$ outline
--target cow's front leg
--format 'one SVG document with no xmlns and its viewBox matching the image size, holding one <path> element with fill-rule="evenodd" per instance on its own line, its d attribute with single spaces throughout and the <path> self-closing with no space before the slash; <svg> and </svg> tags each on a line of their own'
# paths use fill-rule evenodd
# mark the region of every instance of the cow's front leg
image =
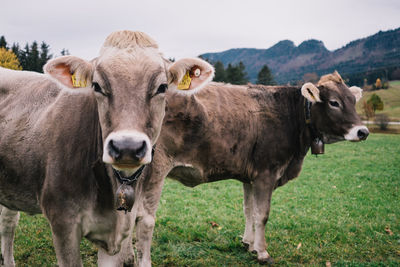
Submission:
<svg viewBox="0 0 400 267">
<path fill-rule="evenodd" d="M 138 258 L 138 263 L 140 267 L 146 267 L 151 266 L 151 256 L 150 252 L 153 233 L 155 224 L 156 212 L 161 195 L 165 177 L 173 166 L 166 164 L 157 164 L 158 160 L 155 157 L 155 161 L 148 166 L 142 178 L 142 186 L 140 189 L 141 196 L 136 221 L 136 235 L 137 241 L 136 245 Z"/>
<path fill-rule="evenodd" d="M 60 267 L 77 267 L 82 266 L 82 263 L 80 255 L 80 242 L 82 237 L 82 233 L 81 229 L 77 223 L 67 222 L 70 221 L 62 217 L 64 216 L 59 216 L 57 220 L 49 220 L 52 229 L 53 239 L 57 260 Z"/>
<path fill-rule="evenodd" d="M 13 254 L 13 246 L 15 229 L 17 226 L 19 218 L 19 212 L 8 209 L 5 207 L 0 206 L 0 225 L 1 245 L 2 261 L 0 264 L 2 266 L 11 267 L 15 266 Z"/>
<path fill-rule="evenodd" d="M 247 247 L 249 251 L 253 251 L 254 249 L 254 224 L 253 209 L 254 211 L 253 204 L 253 196 L 252 185 L 248 183 L 244 183 L 243 185 L 244 195 L 243 204 L 243 208 L 245 216 L 246 221 L 244 234 L 242 239 L 242 243 Z"/>
<path fill-rule="evenodd" d="M 266 249 L 265 231 L 265 227 L 269 217 L 271 196 L 274 188 L 274 181 L 273 177 L 257 177 L 252 185 L 253 196 L 254 214 L 254 226 L 255 230 L 254 245 L 254 249 L 257 253 L 257 258 L 259 262 L 264 263 L 273 263 L 273 259 L 268 253 Z"/>
<path fill-rule="evenodd" d="M 98 266 L 101 267 L 122 267 L 134 266 L 134 253 L 132 243 L 132 231 L 130 231 L 130 233 L 128 237 L 122 242 L 120 252 L 115 255 L 111 256 L 104 250 L 100 248 L 99 247 L 98 254 Z"/>
<path fill-rule="evenodd" d="M 137 217 L 136 232 L 137 239 L 136 248 L 137 248 L 138 264 L 139 267 L 151 267 L 151 244 L 155 222 L 155 216 L 145 213 Z"/>
</svg>

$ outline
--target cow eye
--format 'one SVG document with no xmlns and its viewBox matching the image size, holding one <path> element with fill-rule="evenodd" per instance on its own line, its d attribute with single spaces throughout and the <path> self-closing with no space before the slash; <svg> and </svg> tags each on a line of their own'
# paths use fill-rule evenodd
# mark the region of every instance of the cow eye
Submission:
<svg viewBox="0 0 400 267">
<path fill-rule="evenodd" d="M 92 88 L 93 88 L 95 92 L 105 95 L 105 94 L 102 90 L 100 86 L 97 82 L 93 82 L 92 84 Z"/>
<path fill-rule="evenodd" d="M 332 100 L 330 101 L 329 102 L 330 106 L 337 108 L 340 106 L 338 102 L 333 100 Z"/>
<path fill-rule="evenodd" d="M 157 90 L 156 95 L 159 94 L 165 93 L 168 88 L 168 85 L 166 84 L 161 84 Z"/>
</svg>

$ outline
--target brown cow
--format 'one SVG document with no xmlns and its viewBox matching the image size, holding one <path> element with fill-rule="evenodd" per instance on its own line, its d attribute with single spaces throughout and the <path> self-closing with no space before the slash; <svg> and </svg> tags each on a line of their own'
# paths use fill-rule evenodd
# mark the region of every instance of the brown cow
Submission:
<svg viewBox="0 0 400 267">
<path fill-rule="evenodd" d="M 120 31 L 112 34 L 107 38 L 98 57 L 90 61 L 70 56 L 61 57 L 49 61 L 44 68 L 46 74 L 0 69 L 0 204 L 6 207 L 1 209 L 1 225 L 2 249 L 5 265 L 14 266 L 12 251 L 13 234 L 18 218 L 18 210 L 30 213 L 43 213 L 50 223 L 58 264 L 62 266 L 82 266 L 79 245 L 83 236 L 99 246 L 99 266 L 120 266 L 124 263 L 132 263 L 133 255 L 131 240 L 127 238 L 132 229 L 132 214 L 117 210 L 117 189 L 120 185 L 119 178 L 130 175 L 152 160 L 152 149 L 159 135 L 165 111 L 165 93 L 168 87 L 173 91 L 184 81 L 190 78 L 192 83 L 181 88 L 190 91 L 198 90 L 213 78 L 213 68 L 201 59 L 183 59 L 171 64 L 162 57 L 154 40 L 142 32 Z M 123 197 L 121 205 L 126 209 L 125 202 Z M 124 249 L 119 252 L 124 242 Z"/>
<path fill-rule="evenodd" d="M 314 140 L 328 144 L 343 140 L 358 141 L 366 139 L 369 133 L 367 128 L 363 126 L 355 110 L 355 103 L 361 96 L 361 89 L 357 87 L 347 88 L 339 74 L 336 72 L 322 77 L 317 86 L 307 82 L 302 88 L 283 86 L 263 86 L 259 85 L 237 86 L 228 84 L 214 83 L 207 86 L 200 94 L 191 96 L 181 96 L 172 92 L 167 95 L 167 111 L 153 161 L 146 169 L 138 185 L 141 196 L 135 204 L 137 211 L 137 244 L 140 266 L 150 266 L 150 246 L 155 220 L 155 215 L 164 180 L 167 175 L 187 186 L 193 187 L 199 184 L 225 179 L 236 179 L 243 182 L 244 192 L 244 210 L 246 221 L 243 243 L 247 245 L 250 251 L 256 251 L 259 262 L 273 262 L 266 250 L 265 229 L 269 214 L 271 195 L 275 188 L 298 176 L 305 156 Z"/>
</svg>

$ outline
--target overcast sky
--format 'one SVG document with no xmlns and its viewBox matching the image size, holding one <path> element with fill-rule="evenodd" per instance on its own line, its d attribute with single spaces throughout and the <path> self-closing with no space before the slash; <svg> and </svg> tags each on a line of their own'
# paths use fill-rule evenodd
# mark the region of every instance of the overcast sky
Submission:
<svg viewBox="0 0 400 267">
<path fill-rule="evenodd" d="M 233 48 L 249 47 L 254 48 L 268 48 L 281 40 L 290 39 L 298 45 L 303 41 L 311 38 L 321 40 L 329 50 L 340 48 L 350 41 L 368 36 L 382 30 L 394 29 L 400 26 L 400 0 L 292 0 L 183 0 L 166 0 L 162 1 L 148 0 L 135 1 L 131 0 L 99 0 L 95 1 L 73 0 L 64 1 L 50 0 L 5 1 L 0 7 L 0 35 L 4 35 L 9 43 L 18 42 L 22 46 L 35 40 L 50 44 L 52 53 L 58 56 L 62 48 L 68 49 L 72 55 L 90 59 L 98 55 L 99 49 L 107 35 L 116 30 L 130 29 L 146 32 L 156 40 L 165 56 L 178 58 L 195 56 L 207 52 L 217 52 Z"/>
</svg>

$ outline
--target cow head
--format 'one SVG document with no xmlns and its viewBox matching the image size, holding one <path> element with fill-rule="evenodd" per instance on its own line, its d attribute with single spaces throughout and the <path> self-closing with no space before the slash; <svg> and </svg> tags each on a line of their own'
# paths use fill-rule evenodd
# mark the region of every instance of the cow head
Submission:
<svg viewBox="0 0 400 267">
<path fill-rule="evenodd" d="M 356 102 L 362 97 L 362 90 L 355 86 L 348 88 L 337 71 L 333 72 L 335 73 L 322 76 L 316 87 L 311 83 L 304 84 L 301 90 L 303 96 L 312 102 L 311 113 L 311 120 L 314 127 L 321 135 L 324 143 L 331 143 L 343 140 L 356 141 L 365 140 L 369 133 L 368 129 L 362 123 L 356 112 L 355 107 Z"/>
<path fill-rule="evenodd" d="M 86 87 L 80 90 L 92 90 L 97 102 L 97 107 L 102 134 L 103 148 L 103 161 L 128 174 L 132 173 L 144 164 L 150 163 L 152 158 L 152 147 L 155 143 L 159 135 L 165 111 L 165 90 L 179 90 L 185 93 L 190 93 L 200 89 L 213 78 L 214 71 L 211 65 L 201 59 L 182 59 L 172 64 L 163 58 L 155 41 L 145 34 L 140 32 L 120 31 L 111 34 L 106 40 L 100 51 L 100 56 L 91 61 L 87 61 L 73 56 L 60 57 L 49 61 L 44 67 L 45 72 L 69 88 Z"/>
</svg>

